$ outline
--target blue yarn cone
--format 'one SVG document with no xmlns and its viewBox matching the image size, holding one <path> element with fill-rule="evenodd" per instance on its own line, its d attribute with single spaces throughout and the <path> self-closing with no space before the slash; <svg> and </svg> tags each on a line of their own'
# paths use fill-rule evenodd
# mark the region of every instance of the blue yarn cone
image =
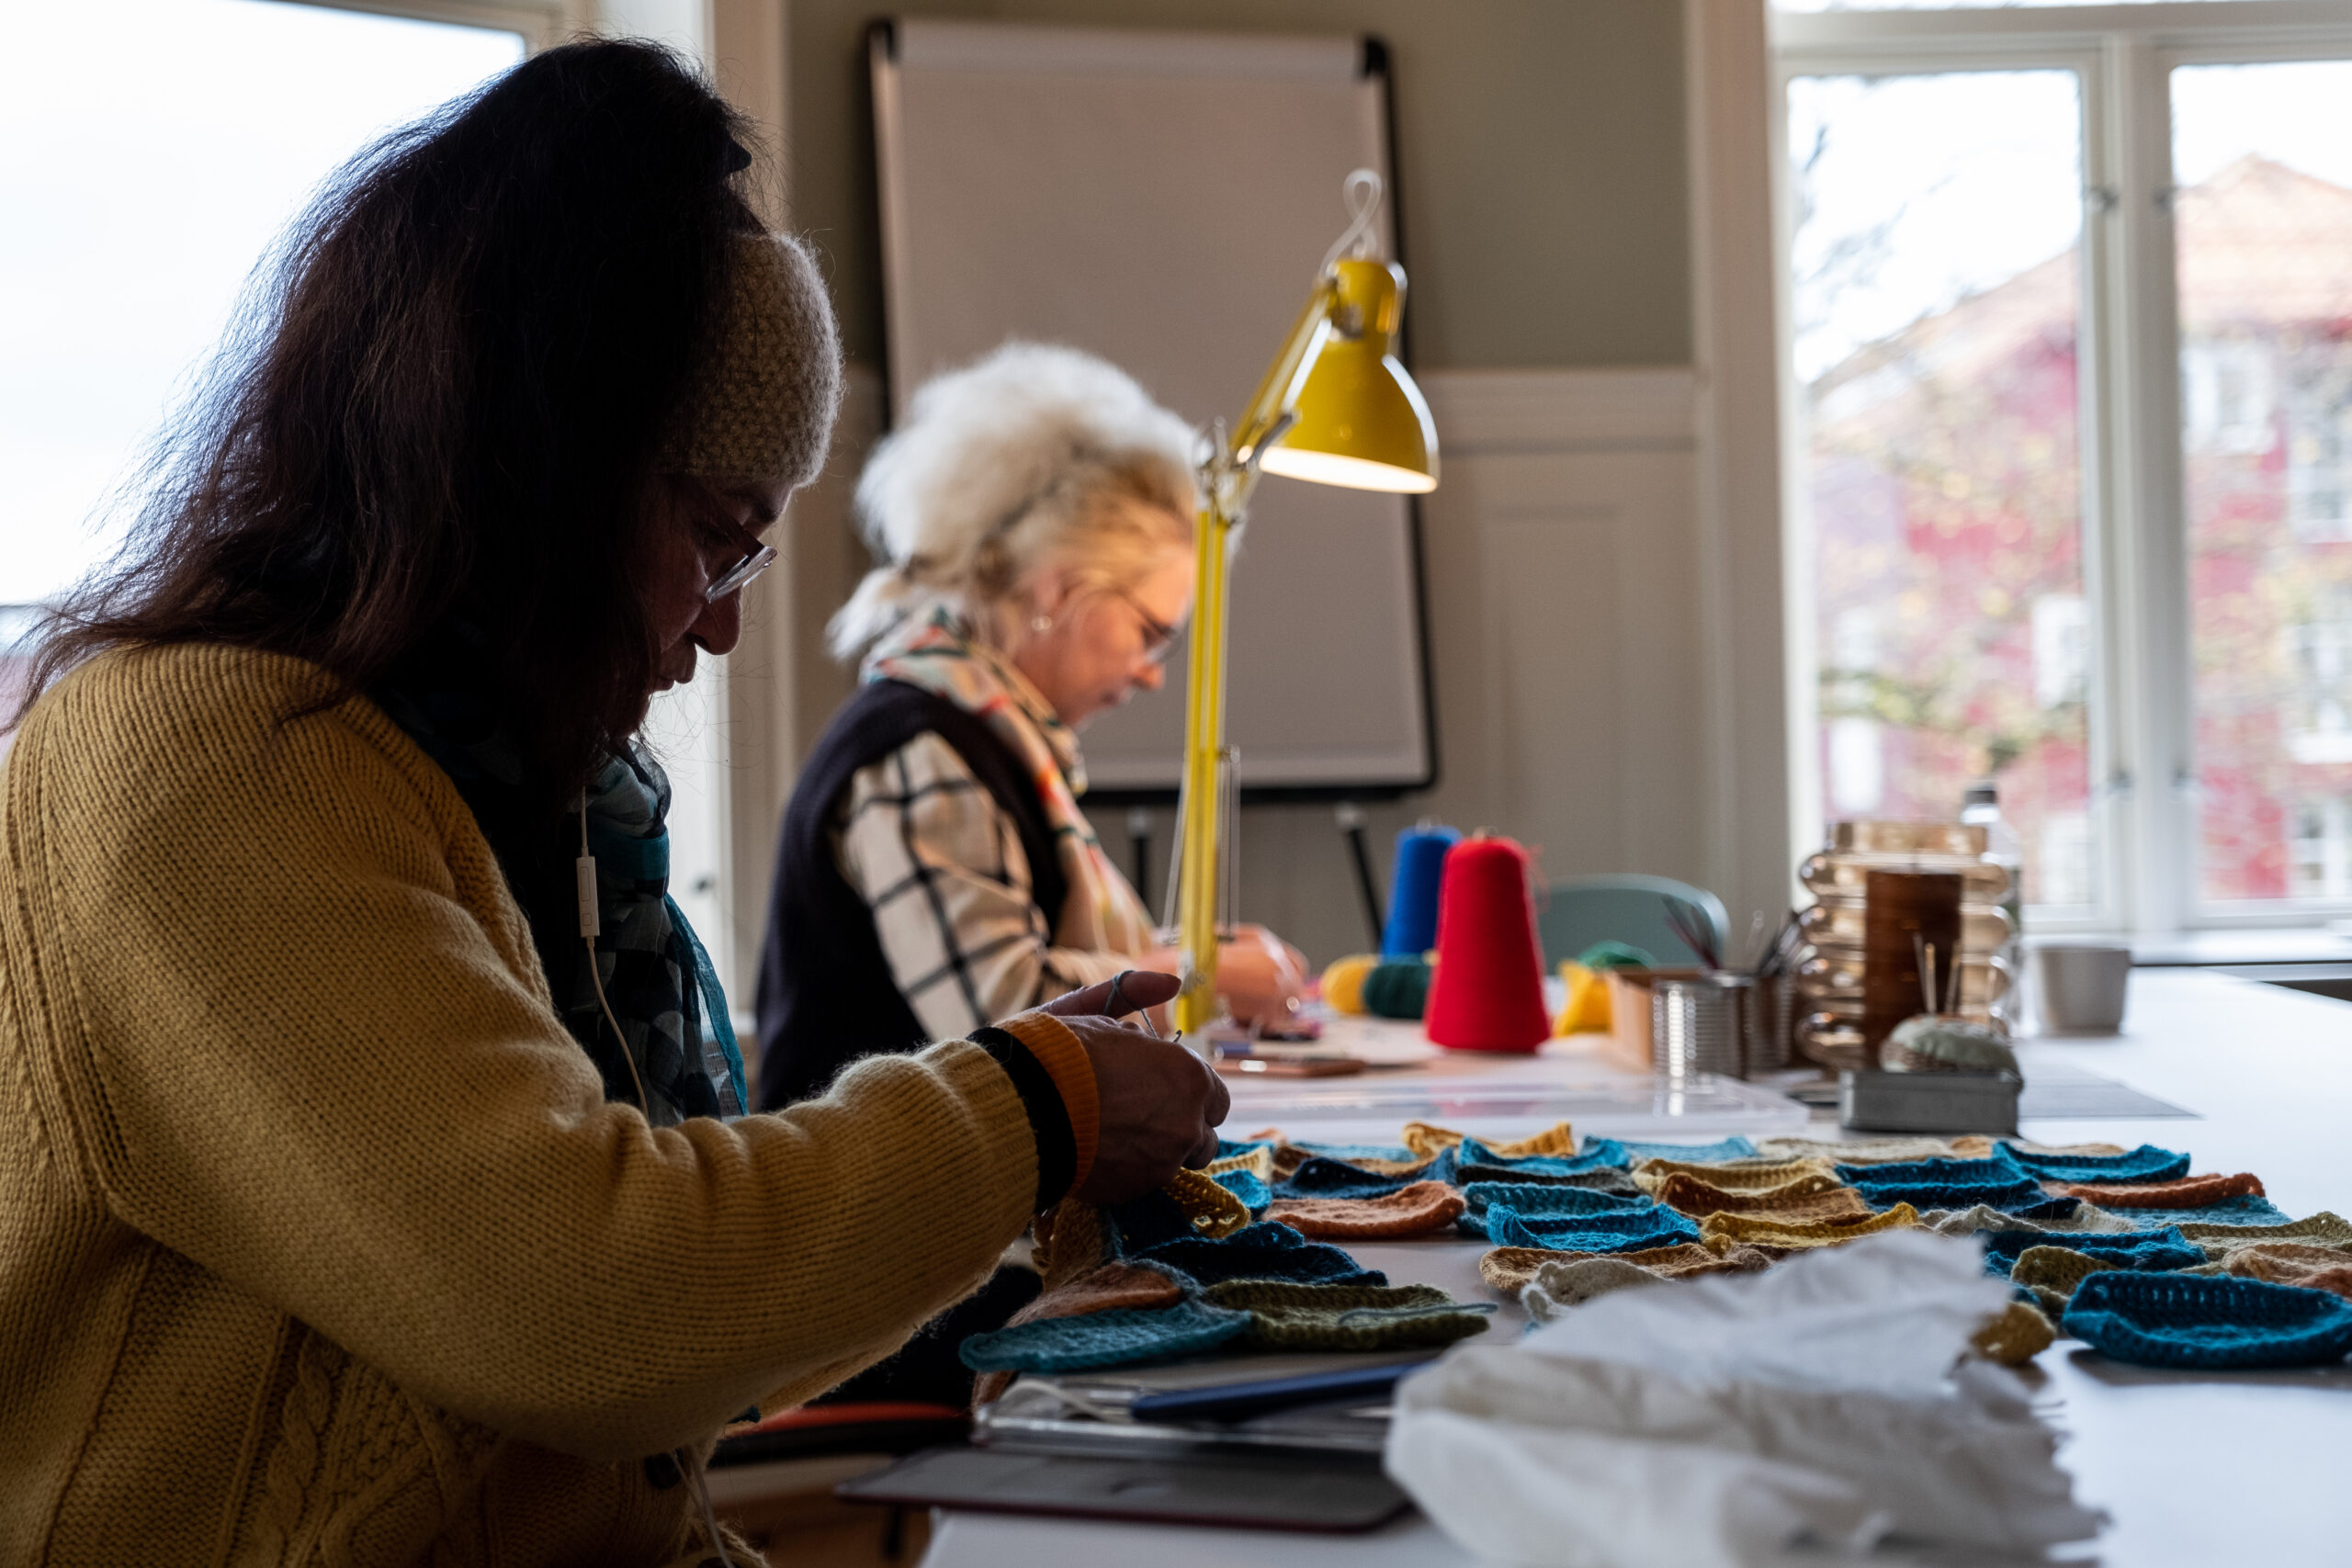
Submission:
<svg viewBox="0 0 2352 1568">
<path fill-rule="evenodd" d="M 1435 946 L 1440 887 L 1444 859 L 1462 835 L 1451 827 L 1406 829 L 1397 836 L 1388 916 L 1382 942 L 1382 954 L 1390 957 L 1418 957 Z"/>
</svg>

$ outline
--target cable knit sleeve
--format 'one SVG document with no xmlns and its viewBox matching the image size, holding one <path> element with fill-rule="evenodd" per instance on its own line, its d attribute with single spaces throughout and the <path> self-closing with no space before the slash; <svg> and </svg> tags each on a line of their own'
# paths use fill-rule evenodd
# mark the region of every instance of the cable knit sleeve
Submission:
<svg viewBox="0 0 2352 1568">
<path fill-rule="evenodd" d="M 763 1395 L 803 1397 L 891 1351 L 916 1326 L 978 1285 L 1026 1222 L 1039 1186 L 1035 1145 L 1015 1087 L 984 1048 L 963 1040 L 853 1066 L 826 1097 L 778 1113 L 652 1131 L 633 1108 L 605 1102 L 596 1074 L 554 1018 L 522 918 L 455 789 L 373 706 L 357 701 L 288 721 L 305 666 L 208 649 L 107 657 L 43 701 L 11 759 L 10 807 L 47 1058 L 85 1178 L 121 1222 L 323 1333 L 425 1401 L 548 1447 L 594 1458 L 637 1456 L 699 1438 Z"/>
</svg>

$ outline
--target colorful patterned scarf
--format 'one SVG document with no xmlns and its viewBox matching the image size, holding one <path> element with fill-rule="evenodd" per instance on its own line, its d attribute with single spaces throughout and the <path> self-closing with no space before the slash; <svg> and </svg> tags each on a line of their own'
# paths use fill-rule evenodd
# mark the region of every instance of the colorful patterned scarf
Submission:
<svg viewBox="0 0 2352 1568">
<path fill-rule="evenodd" d="M 596 975 L 628 1046 L 624 1056 L 597 998 L 579 930 L 573 862 L 579 852 L 581 813 L 528 786 L 519 754 L 466 675 L 469 640 L 461 629 L 370 695 L 450 777 L 488 840 L 527 919 L 560 1020 L 599 1069 L 608 1100 L 637 1104 L 640 1079 L 649 1120 L 662 1127 L 698 1115 L 736 1116 L 748 1105 L 747 1082 L 724 996 L 706 951 L 675 901 L 668 897 L 670 784 L 657 761 L 636 740 L 605 764 L 586 792 L 587 840 L 596 862 L 600 933 L 594 942 Z"/>
<path fill-rule="evenodd" d="M 984 720 L 1025 766 L 1044 807 L 1069 891 L 1054 926 L 1054 942 L 1058 947 L 1139 955 L 1156 947 L 1152 920 L 1131 886 L 1103 851 L 1076 799 L 1087 787 L 1076 735 L 1005 656 L 969 637 L 968 628 L 944 606 L 910 619 L 886 636 L 866 657 L 861 671 L 864 681 L 897 680 L 943 696 Z"/>
</svg>

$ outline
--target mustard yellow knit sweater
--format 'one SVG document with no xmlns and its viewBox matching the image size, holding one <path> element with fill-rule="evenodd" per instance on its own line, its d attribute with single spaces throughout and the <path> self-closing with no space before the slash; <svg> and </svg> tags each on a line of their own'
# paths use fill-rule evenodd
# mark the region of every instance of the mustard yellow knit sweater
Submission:
<svg viewBox="0 0 2352 1568">
<path fill-rule="evenodd" d="M 300 662 L 212 647 L 109 654 L 69 677 L 36 705 L 0 773 L 0 1563 L 655 1563 L 689 1547 L 687 1487 L 651 1483 L 642 1456 L 707 1440 L 747 1405 L 807 1397 L 878 1359 L 982 1279 L 1026 1221 L 1037 1183 L 1034 1140 L 1014 1088 L 981 1047 L 959 1042 L 854 1066 L 830 1098 L 777 1114 L 653 1132 L 634 1109 L 605 1103 L 596 1073 L 555 1019 L 524 919 L 454 786 L 378 709 L 359 700 L 281 725 L 317 676 Z"/>
</svg>

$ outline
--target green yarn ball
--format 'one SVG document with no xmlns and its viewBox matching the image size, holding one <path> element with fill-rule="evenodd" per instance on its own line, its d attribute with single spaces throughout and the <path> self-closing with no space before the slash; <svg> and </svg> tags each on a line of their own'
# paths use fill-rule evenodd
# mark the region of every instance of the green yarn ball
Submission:
<svg viewBox="0 0 2352 1568">
<path fill-rule="evenodd" d="M 1383 961 L 1364 978 L 1361 996 L 1366 1011 L 1381 1018 L 1419 1020 L 1424 1016 L 1432 971 L 1424 958 Z"/>
<path fill-rule="evenodd" d="M 1599 971 L 1616 968 L 1655 968 L 1658 966 L 1652 954 L 1632 944 L 1613 940 L 1606 940 L 1594 944 L 1583 952 L 1576 961 L 1589 969 Z"/>
</svg>

